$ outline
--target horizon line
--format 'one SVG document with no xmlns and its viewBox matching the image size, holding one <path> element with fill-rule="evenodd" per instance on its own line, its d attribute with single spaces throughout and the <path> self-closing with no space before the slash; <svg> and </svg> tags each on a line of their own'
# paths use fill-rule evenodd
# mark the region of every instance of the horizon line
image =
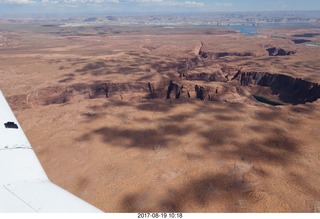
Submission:
<svg viewBox="0 0 320 219">
<path fill-rule="evenodd" d="M 21 17 L 22 16 L 53 16 L 57 15 L 61 16 L 66 15 L 73 15 L 79 16 L 84 15 L 82 16 L 91 15 L 100 15 L 102 14 L 116 16 L 136 16 L 134 17 L 143 16 L 158 16 L 181 15 L 200 15 L 217 14 L 221 14 L 244 13 L 269 13 L 276 12 L 274 13 L 289 12 L 320 12 L 320 9 L 315 9 L 293 10 L 287 10 L 283 9 L 285 10 L 257 10 L 235 11 L 212 11 L 204 12 L 206 11 L 200 12 L 167 12 L 163 11 L 155 12 L 114 12 L 104 11 L 106 12 L 100 11 L 84 11 L 76 12 L 78 11 L 60 12 L 42 12 L 32 13 L 28 12 L 24 13 L 18 12 L 20 13 L 10 13 L 10 12 L 0 15 L 0 17 L 17 16 Z"/>
</svg>

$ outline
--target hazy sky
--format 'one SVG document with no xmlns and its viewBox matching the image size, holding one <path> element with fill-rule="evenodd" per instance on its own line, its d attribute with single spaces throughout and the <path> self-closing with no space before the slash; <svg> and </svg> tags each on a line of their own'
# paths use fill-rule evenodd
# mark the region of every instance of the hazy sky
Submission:
<svg viewBox="0 0 320 219">
<path fill-rule="evenodd" d="M 88 12 L 123 13 L 162 13 L 205 12 L 217 12 L 240 11 L 268 11 L 291 10 L 320 10 L 320 0 L 0 0 L 0 14 L 45 13 L 73 13 L 77 12 L 81 13 Z"/>
</svg>

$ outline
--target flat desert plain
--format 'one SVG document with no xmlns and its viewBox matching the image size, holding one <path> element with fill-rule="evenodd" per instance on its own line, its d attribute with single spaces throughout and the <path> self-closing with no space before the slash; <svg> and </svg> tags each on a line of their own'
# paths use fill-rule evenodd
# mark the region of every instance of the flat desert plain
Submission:
<svg viewBox="0 0 320 219">
<path fill-rule="evenodd" d="M 74 194 L 106 212 L 320 212 L 320 93 L 319 89 L 320 77 L 320 44 L 319 27 L 265 27 L 255 36 L 247 36 L 229 29 L 201 27 L 178 27 L 174 28 L 131 26 L 107 26 L 63 27 L 56 25 L 20 24 L 1 21 L 0 36 L 0 87 L 23 128 L 50 180 Z M 267 48 L 276 50 L 268 53 Z"/>
</svg>

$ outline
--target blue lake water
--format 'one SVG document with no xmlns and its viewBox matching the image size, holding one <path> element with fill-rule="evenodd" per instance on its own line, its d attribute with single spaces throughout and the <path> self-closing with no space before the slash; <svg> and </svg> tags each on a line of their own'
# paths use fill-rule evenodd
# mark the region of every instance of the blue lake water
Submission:
<svg viewBox="0 0 320 219">
<path fill-rule="evenodd" d="M 253 36 L 257 34 L 259 29 L 259 27 L 255 26 L 238 25 L 231 25 L 227 27 L 234 30 L 241 31 L 239 32 L 245 35 Z"/>
<path fill-rule="evenodd" d="M 259 33 L 260 29 L 260 28 L 267 27 L 276 27 L 295 26 L 313 26 L 312 24 L 308 23 L 265 23 L 261 24 L 260 25 L 260 26 L 239 25 L 236 25 L 224 26 L 231 29 L 236 30 L 245 35 L 253 36 Z"/>
</svg>

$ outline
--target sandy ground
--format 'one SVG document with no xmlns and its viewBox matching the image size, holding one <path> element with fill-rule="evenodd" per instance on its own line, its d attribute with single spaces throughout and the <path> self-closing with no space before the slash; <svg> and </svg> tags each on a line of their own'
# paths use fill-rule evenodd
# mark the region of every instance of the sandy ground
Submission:
<svg viewBox="0 0 320 219">
<path fill-rule="evenodd" d="M 139 89 L 112 92 L 110 98 L 90 98 L 88 93 L 73 93 L 71 98 L 58 104 L 52 100 L 58 90 L 75 84 L 114 83 L 118 84 L 157 82 L 177 76 L 177 63 L 193 56 L 193 49 L 200 41 L 205 43 L 206 51 L 219 52 L 255 52 L 255 57 L 223 57 L 207 68 L 193 70 L 200 72 L 224 68 L 233 72 L 240 67 L 245 70 L 287 74 L 319 83 L 320 79 L 319 73 L 320 67 L 319 47 L 309 47 L 304 44 L 293 44 L 290 35 L 312 31 L 301 29 L 283 29 L 276 31 L 282 38 L 272 37 L 275 30 L 269 29 L 260 36 L 248 37 L 237 34 L 218 34 L 206 35 L 202 33 L 155 35 L 151 32 L 119 35 L 65 36 L 49 33 L 18 32 L 20 31 L 1 32 L 0 36 L 6 37 L 6 45 L 0 46 L 0 86 L 15 113 L 49 177 L 53 182 L 107 212 L 254 212 L 320 212 L 320 143 L 320 102 L 275 107 L 256 102 L 244 102 L 232 93 L 233 101 L 206 102 L 194 99 L 184 100 L 147 99 L 147 90 Z M 284 57 L 268 57 L 265 49 L 271 45 L 297 50 L 296 55 Z M 213 82 L 216 87 L 222 84 Z M 14 42 L 9 43 L 13 35 Z"/>
</svg>

